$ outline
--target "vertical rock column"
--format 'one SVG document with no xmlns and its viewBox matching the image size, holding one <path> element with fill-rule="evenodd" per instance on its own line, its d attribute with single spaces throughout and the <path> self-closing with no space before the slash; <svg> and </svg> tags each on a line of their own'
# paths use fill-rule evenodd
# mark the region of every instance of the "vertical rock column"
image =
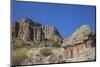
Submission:
<svg viewBox="0 0 100 67">
<path fill-rule="evenodd" d="M 69 46 L 63 49 L 64 55 L 64 59 L 68 59 L 73 58 L 73 52 L 72 47 Z"/>
<path fill-rule="evenodd" d="M 18 37 L 19 27 L 19 23 L 17 21 L 14 26 L 15 30 L 14 31 L 14 37 Z"/>
<path fill-rule="evenodd" d="M 43 27 L 44 39 L 47 39 L 47 33 L 46 26 Z"/>
<path fill-rule="evenodd" d="M 44 30 L 43 32 L 44 28 L 42 25 L 40 28 L 40 39 L 41 41 L 44 40 Z"/>
<path fill-rule="evenodd" d="M 33 32 L 34 30 L 33 35 L 33 41 L 35 41 L 36 37 L 36 29 L 37 28 L 33 27 Z"/>
<path fill-rule="evenodd" d="M 33 40 L 35 41 L 39 41 L 40 39 L 40 32 L 41 32 L 39 27 L 33 27 L 33 31 L 34 29 L 33 34 Z"/>
<path fill-rule="evenodd" d="M 40 29 L 41 28 L 37 27 L 37 39 L 39 42 L 40 38 Z"/>
<path fill-rule="evenodd" d="M 73 56 L 74 58 L 77 57 L 77 52 L 78 54 L 77 50 L 77 46 L 73 46 L 73 50 L 72 48 L 73 52 Z"/>
<path fill-rule="evenodd" d="M 86 40 L 86 44 L 87 48 L 91 48 L 92 46 L 92 40 L 88 40 L 87 42 Z"/>
<path fill-rule="evenodd" d="M 18 38 L 22 39 L 23 35 L 23 25 L 24 24 L 20 23 L 20 27 L 18 35 Z"/>
<path fill-rule="evenodd" d="M 45 35 L 45 39 L 47 39 L 47 27 L 45 25 L 45 32 L 44 30 Z"/>
<path fill-rule="evenodd" d="M 29 23 L 26 23 L 25 28 L 24 35 L 24 39 L 25 41 L 29 41 L 30 39 L 30 32 L 29 25 L 30 27 Z"/>
</svg>

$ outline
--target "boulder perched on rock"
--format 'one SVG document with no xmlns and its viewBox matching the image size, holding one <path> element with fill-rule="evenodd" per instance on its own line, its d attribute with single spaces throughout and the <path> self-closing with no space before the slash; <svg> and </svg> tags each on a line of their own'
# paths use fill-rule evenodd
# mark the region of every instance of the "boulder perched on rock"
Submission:
<svg viewBox="0 0 100 67">
<path fill-rule="evenodd" d="M 75 45 L 76 44 L 81 43 L 85 40 L 89 39 L 89 35 L 90 36 L 92 32 L 90 27 L 87 25 L 83 25 L 75 31 L 72 35 L 72 36 L 65 39 L 65 40 L 63 41 L 67 43 L 63 43 L 63 46 L 71 45 Z"/>
</svg>

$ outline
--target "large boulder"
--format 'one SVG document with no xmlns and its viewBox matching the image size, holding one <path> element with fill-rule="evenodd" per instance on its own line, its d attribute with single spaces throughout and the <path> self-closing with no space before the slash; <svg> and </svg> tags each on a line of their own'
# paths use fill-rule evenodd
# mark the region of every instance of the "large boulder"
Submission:
<svg viewBox="0 0 100 67">
<path fill-rule="evenodd" d="M 84 40 L 89 39 L 89 34 L 90 36 L 92 32 L 90 27 L 87 25 L 83 25 L 75 31 L 72 35 L 72 36 L 69 37 L 64 40 L 63 45 L 67 46 L 68 45 L 74 45 L 80 43 L 82 43 Z"/>
</svg>

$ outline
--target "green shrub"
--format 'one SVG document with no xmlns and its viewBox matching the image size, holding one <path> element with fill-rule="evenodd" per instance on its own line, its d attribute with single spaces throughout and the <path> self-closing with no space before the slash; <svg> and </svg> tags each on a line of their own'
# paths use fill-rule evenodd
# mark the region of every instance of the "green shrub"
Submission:
<svg viewBox="0 0 100 67">
<path fill-rule="evenodd" d="M 61 47 L 60 43 L 58 42 L 56 42 L 52 44 L 52 47 Z"/>
<path fill-rule="evenodd" d="M 61 47 L 61 43 L 60 45 L 59 41 L 57 41 L 49 40 L 48 42 L 48 46 L 51 47 Z"/>
</svg>

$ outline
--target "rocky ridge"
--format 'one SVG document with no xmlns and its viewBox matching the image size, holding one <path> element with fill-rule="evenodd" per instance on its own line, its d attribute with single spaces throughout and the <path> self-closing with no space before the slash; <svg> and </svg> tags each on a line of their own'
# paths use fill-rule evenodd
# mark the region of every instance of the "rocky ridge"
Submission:
<svg viewBox="0 0 100 67">
<path fill-rule="evenodd" d="M 28 42 L 41 42 L 49 40 L 54 40 L 52 41 L 58 42 L 56 41 L 62 42 L 63 38 L 62 37 L 59 33 L 57 29 L 54 27 L 50 27 L 52 26 L 45 25 L 35 22 L 28 18 L 25 18 L 19 21 L 17 21 L 13 24 L 12 25 L 12 37 L 14 38 L 18 38 L 23 41 Z"/>
</svg>

